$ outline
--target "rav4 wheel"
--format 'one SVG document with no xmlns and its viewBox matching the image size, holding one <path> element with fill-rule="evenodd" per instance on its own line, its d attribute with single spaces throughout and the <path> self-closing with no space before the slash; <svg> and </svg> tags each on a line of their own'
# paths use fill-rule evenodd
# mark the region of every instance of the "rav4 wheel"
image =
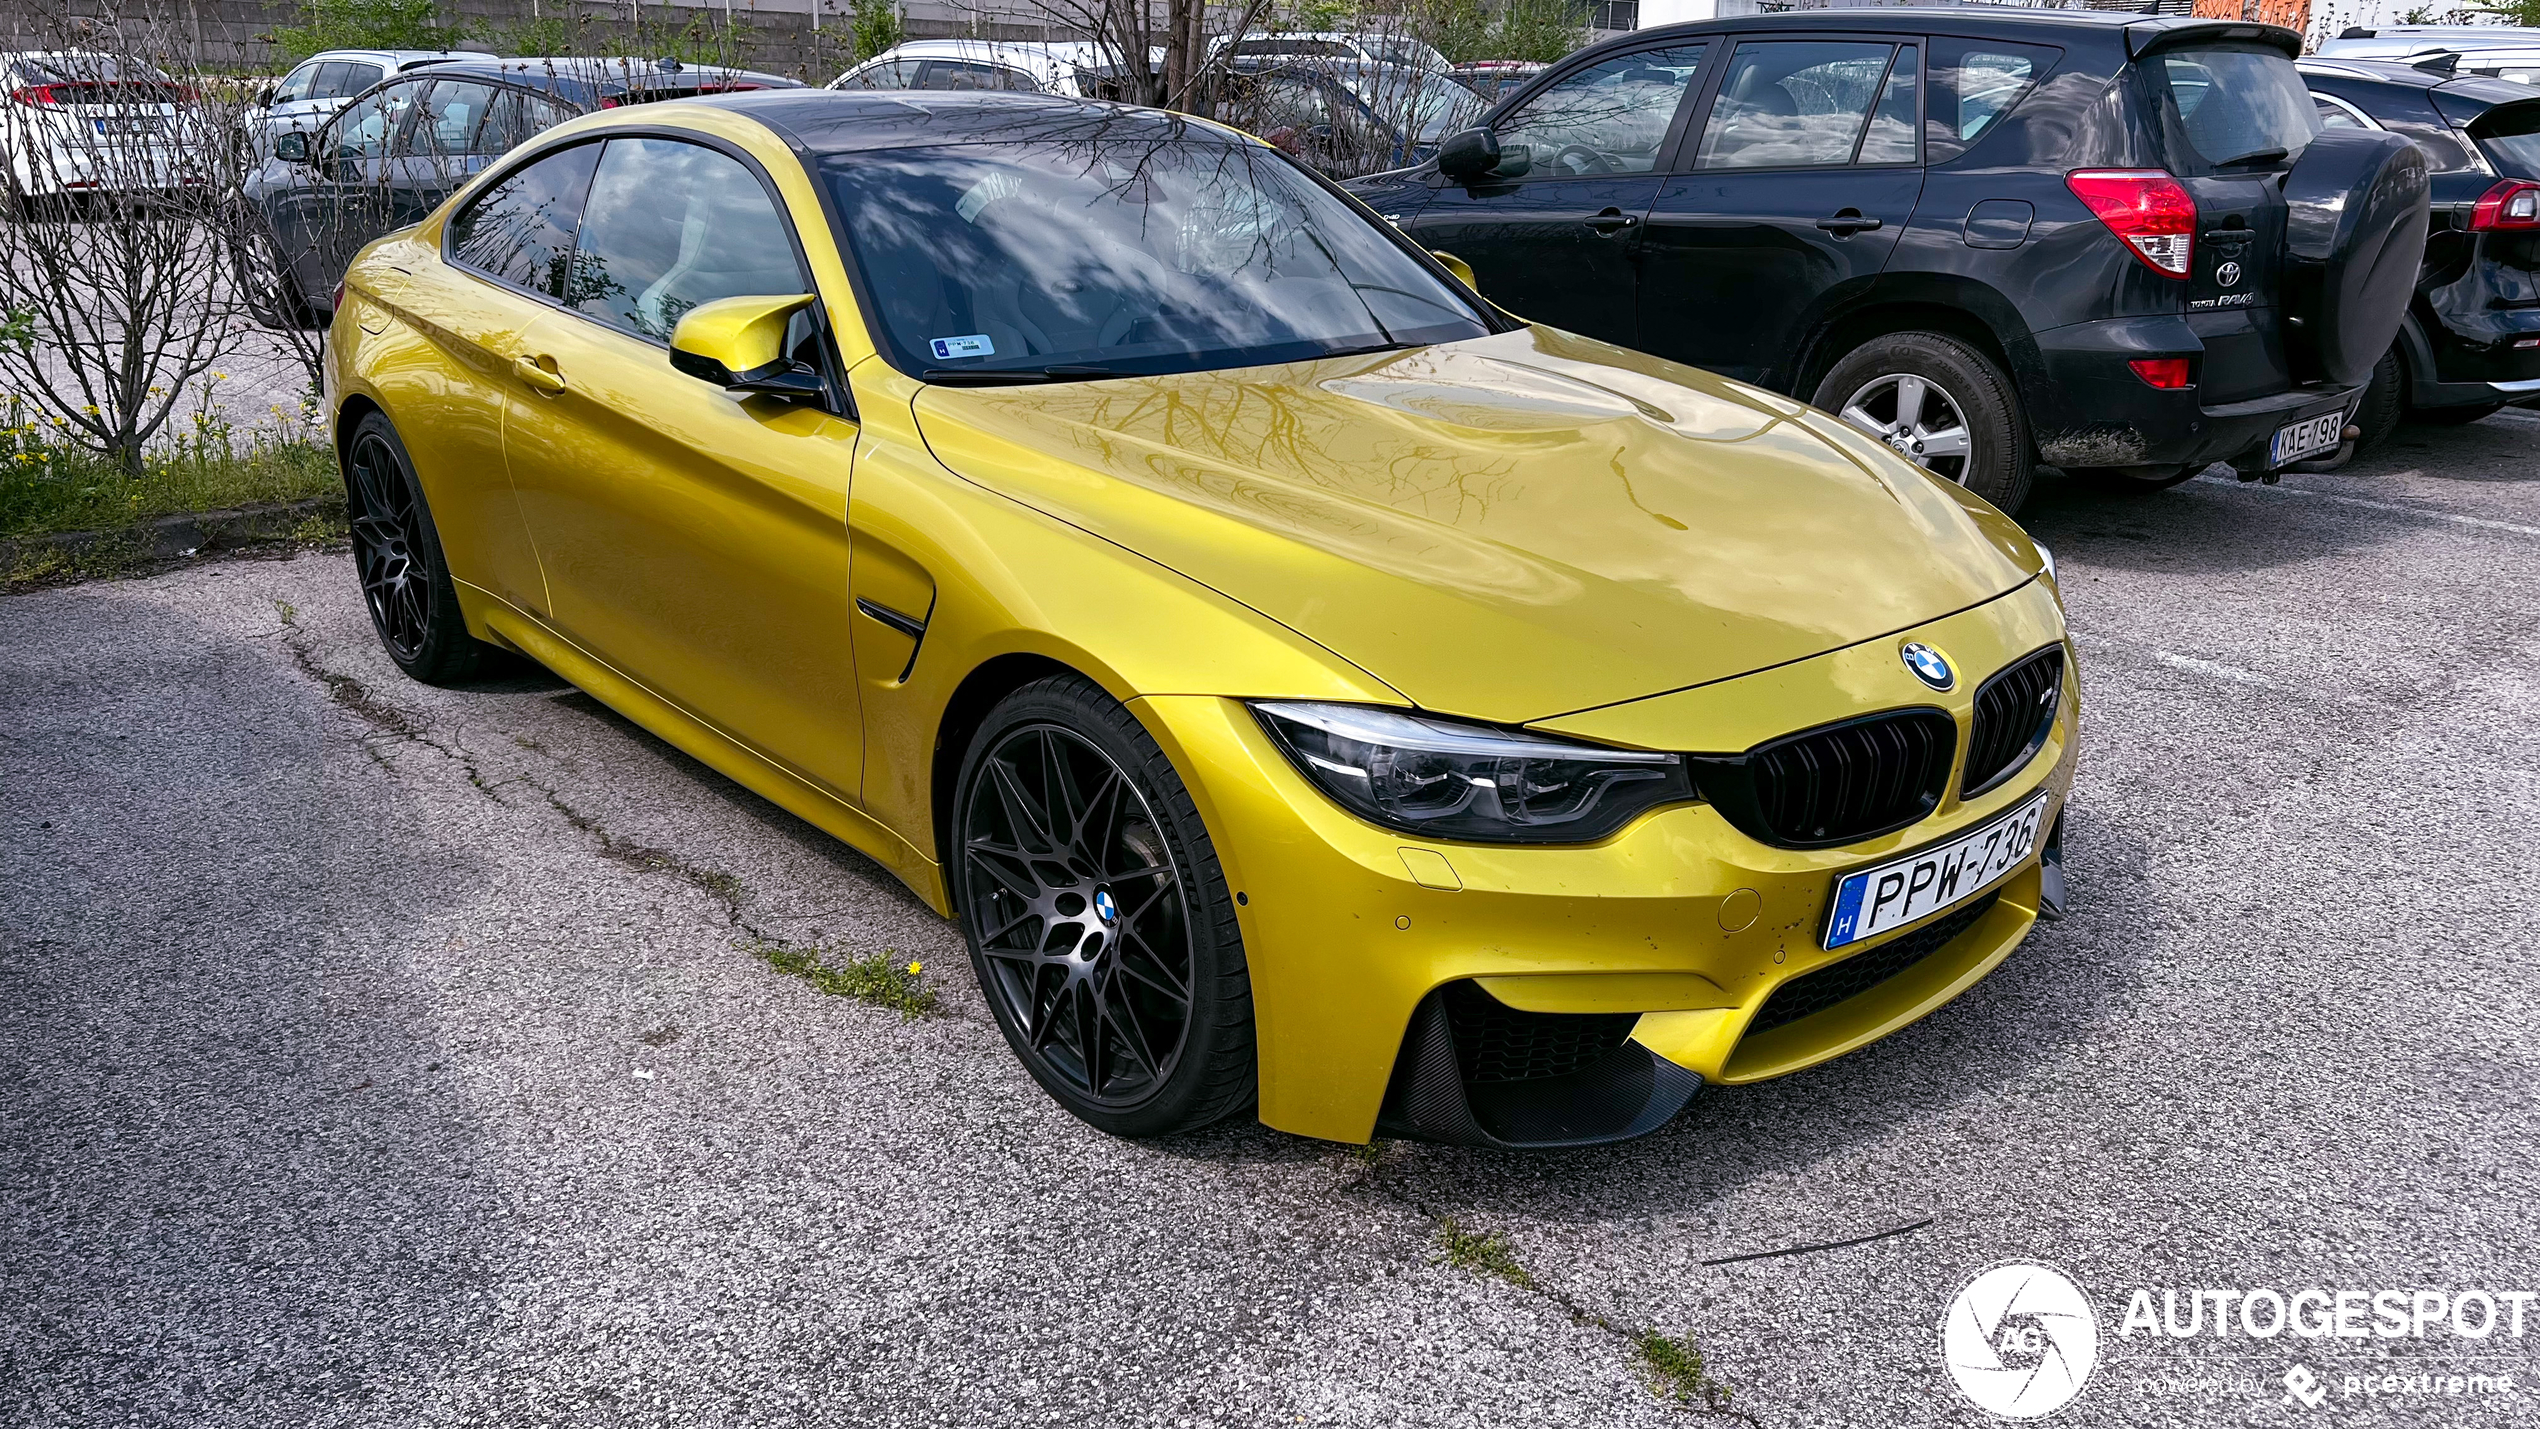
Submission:
<svg viewBox="0 0 2540 1429">
<path fill-rule="evenodd" d="M 434 524 L 403 444 L 386 417 L 374 411 L 361 419 L 346 446 L 343 461 L 353 553 L 364 598 L 383 646 L 405 674 L 428 683 L 449 684 L 473 678 L 502 657 L 500 651 L 468 634 Z"/>
<path fill-rule="evenodd" d="M 2032 477 L 2030 443 L 2010 379 L 1988 357 L 1951 337 L 1929 332 L 1907 332 L 1875 339 L 1839 361 L 1820 383 L 1813 398 L 1816 405 L 1891 446 L 1900 455 L 1940 477 L 1965 486 L 2006 512 L 2016 512 L 2029 493 Z"/>
<path fill-rule="evenodd" d="M 2395 345 L 2377 361 L 2358 403 L 2352 422 L 2362 430 L 2355 447 L 2359 453 L 2379 445 L 2394 431 L 2406 410 L 2404 357 Z"/>
<path fill-rule="evenodd" d="M 1208 836 L 1179 777 L 1135 717 L 1088 679 L 1065 674 L 1026 685 L 995 707 L 964 755 L 955 804 L 960 844 L 953 857 L 954 890 L 977 978 L 1005 1037 L 1034 1079 L 1072 1114 L 1114 1135 L 1151 1136 L 1196 1129 L 1250 1106 L 1255 1092 L 1255 1053 L 1248 977 L 1232 902 Z"/>
</svg>

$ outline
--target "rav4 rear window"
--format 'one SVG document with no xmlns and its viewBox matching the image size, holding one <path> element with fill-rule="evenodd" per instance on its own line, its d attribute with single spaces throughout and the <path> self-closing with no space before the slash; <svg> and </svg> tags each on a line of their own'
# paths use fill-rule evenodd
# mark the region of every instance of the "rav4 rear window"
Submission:
<svg viewBox="0 0 2540 1429">
<path fill-rule="evenodd" d="M 2143 66 L 2155 103 L 2160 106 L 2173 148 L 2182 142 L 2191 153 L 2170 155 L 2174 164 L 2193 159 L 2212 169 L 2240 165 L 2276 167 L 2295 161 L 2321 128 L 2315 104 L 2293 62 L 2279 51 L 2256 45 L 2216 44 L 2162 50 L 2146 60 Z"/>
</svg>

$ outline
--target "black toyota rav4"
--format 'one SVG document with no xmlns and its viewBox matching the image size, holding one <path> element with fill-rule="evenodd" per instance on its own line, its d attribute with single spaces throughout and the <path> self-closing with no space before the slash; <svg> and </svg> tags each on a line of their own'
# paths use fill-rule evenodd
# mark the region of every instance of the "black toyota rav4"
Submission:
<svg viewBox="0 0 2540 1429">
<path fill-rule="evenodd" d="M 1468 262 L 1484 294 L 1517 314 L 1803 396 L 2008 509 L 2022 502 L 2039 461 L 2136 489 L 2168 485 L 2220 460 L 2253 477 L 2340 451 L 2359 391 L 2398 329 L 2425 243 L 2428 180 L 2423 154 L 2395 133 L 2323 129 L 2299 72 L 2294 31 L 2244 22 L 1968 8 L 1789 12 L 1656 28 L 1580 52 L 1514 93 L 1425 164 L 1347 186 L 1426 244 Z"/>
</svg>

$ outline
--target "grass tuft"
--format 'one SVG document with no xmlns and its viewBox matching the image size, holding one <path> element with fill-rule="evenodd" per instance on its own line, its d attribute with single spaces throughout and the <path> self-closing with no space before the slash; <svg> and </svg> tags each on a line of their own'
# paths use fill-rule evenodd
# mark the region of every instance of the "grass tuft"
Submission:
<svg viewBox="0 0 2540 1429">
<path fill-rule="evenodd" d="M 1659 1396 L 1719 1413 L 1729 1412 L 1733 1403 L 1734 1387 L 1709 1373 L 1701 1347 L 1691 1335 L 1675 1338 L 1651 1329 L 1637 1337 L 1637 1352 L 1653 1377 L 1653 1389 Z"/>
<path fill-rule="evenodd" d="M 1496 1276 L 1523 1288 L 1534 1289 L 1534 1277 L 1518 1262 L 1513 1248 L 1500 1232 L 1472 1232 L 1464 1229 L 1450 1216 L 1439 1221 L 1439 1237 L 1447 1262 L 1459 1268 Z"/>
<path fill-rule="evenodd" d="M 139 473 L 127 472 L 109 459 L 70 442 L 29 415 L 22 402 L 6 398 L 0 410 L 0 539 L 127 527 L 154 517 L 341 495 L 343 488 L 334 451 L 326 442 L 292 430 L 246 430 L 208 412 L 145 459 Z M 342 521 L 311 516 L 289 539 L 317 542 L 341 537 Z"/>
<path fill-rule="evenodd" d="M 901 961 L 895 949 L 835 963 L 824 960 L 825 948 L 799 948 L 766 939 L 750 938 L 738 944 L 778 971 L 802 979 L 824 994 L 850 998 L 897 1010 L 906 1021 L 931 1014 L 937 1009 L 937 994 L 922 984 L 922 963 Z"/>
</svg>

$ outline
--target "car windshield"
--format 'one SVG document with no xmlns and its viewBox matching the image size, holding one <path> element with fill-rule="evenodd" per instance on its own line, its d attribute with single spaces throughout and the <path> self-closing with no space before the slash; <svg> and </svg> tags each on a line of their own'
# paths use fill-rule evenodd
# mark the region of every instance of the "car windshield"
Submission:
<svg viewBox="0 0 2540 1429">
<path fill-rule="evenodd" d="M 1469 301 L 1366 218 L 1266 147 L 1137 126 L 1137 133 L 1086 140 L 983 143 L 831 155 L 822 168 L 896 363 L 938 381 L 997 381 L 1155 374 L 1257 365 L 1480 336 L 1491 329 Z"/>
<path fill-rule="evenodd" d="M 1351 70 L 1338 75 L 1342 82 L 1381 118 L 1418 143 L 1437 144 L 1448 135 L 1477 124 L 1486 106 L 1478 94 L 1454 80 L 1435 73 L 1401 68 Z"/>
<path fill-rule="evenodd" d="M 2276 167 L 2296 160 L 2321 128 L 2315 105 L 2292 61 L 2278 51 L 2256 47 L 2211 47 L 2183 47 L 2161 52 L 2148 63 L 2153 87 L 2173 118 L 2173 128 L 2208 166 L 2228 166 L 2237 162 Z"/>
</svg>

